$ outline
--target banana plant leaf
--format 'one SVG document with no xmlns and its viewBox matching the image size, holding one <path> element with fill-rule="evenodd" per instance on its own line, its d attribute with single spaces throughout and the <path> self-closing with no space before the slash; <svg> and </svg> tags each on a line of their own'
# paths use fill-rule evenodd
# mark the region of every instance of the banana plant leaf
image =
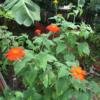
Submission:
<svg viewBox="0 0 100 100">
<path fill-rule="evenodd" d="M 37 4 L 30 0 L 6 0 L 3 5 L 5 10 L 7 10 L 5 11 L 11 10 L 11 13 L 17 23 L 22 24 L 26 26 L 30 26 L 33 22 L 34 23 L 35 20 L 40 21 L 40 8 Z"/>
</svg>

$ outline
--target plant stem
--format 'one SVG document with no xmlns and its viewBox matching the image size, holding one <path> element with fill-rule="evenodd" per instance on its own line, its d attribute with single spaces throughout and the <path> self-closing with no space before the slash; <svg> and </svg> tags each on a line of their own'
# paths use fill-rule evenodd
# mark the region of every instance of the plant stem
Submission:
<svg viewBox="0 0 100 100">
<path fill-rule="evenodd" d="M 8 46 L 9 49 L 9 44 L 6 36 L 3 30 L 0 28 L 0 29 L 2 32 L 7 42 Z"/>
<path fill-rule="evenodd" d="M 57 4 L 55 3 L 56 14 L 57 16 Z"/>
<path fill-rule="evenodd" d="M 7 26 L 7 19 L 8 18 L 4 17 L 4 25 Z"/>
</svg>

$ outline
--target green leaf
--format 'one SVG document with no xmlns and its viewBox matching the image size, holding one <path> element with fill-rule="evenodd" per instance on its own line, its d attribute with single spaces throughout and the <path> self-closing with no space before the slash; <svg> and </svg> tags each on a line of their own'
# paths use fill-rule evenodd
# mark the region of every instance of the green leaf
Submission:
<svg viewBox="0 0 100 100">
<path fill-rule="evenodd" d="M 65 77 L 63 76 L 67 76 L 71 73 L 69 71 L 62 67 L 62 69 L 61 67 L 58 73 L 58 78 Z"/>
<path fill-rule="evenodd" d="M 78 82 L 78 78 L 76 81 L 75 76 L 73 76 L 71 80 L 71 82 L 74 88 L 78 91 L 81 85 L 81 84 L 82 83 Z"/>
<path fill-rule="evenodd" d="M 47 88 L 48 86 L 48 74 L 49 73 L 45 72 L 41 75 L 40 73 L 40 77 L 39 75 L 41 81 L 42 81 L 45 87 Z"/>
<path fill-rule="evenodd" d="M 73 66 L 71 65 L 75 66 L 79 65 L 79 62 L 77 60 L 72 62 L 70 61 L 64 62 L 68 65 L 66 66 Z"/>
<path fill-rule="evenodd" d="M 52 67 L 49 63 L 48 65 L 47 63 L 46 68 L 52 70 Z"/>
<path fill-rule="evenodd" d="M 14 91 L 12 91 L 7 85 L 5 88 L 4 94 L 6 98 L 7 96 L 7 100 L 8 98 L 10 100 L 11 96 L 14 96 Z M 10 95 L 9 96 L 9 94 L 10 94 Z"/>
<path fill-rule="evenodd" d="M 74 93 L 73 89 L 67 89 L 59 98 L 58 100 L 66 100 L 70 99 L 73 95 Z"/>
<path fill-rule="evenodd" d="M 31 50 L 27 50 L 25 49 L 24 53 L 27 55 L 23 57 L 22 60 L 22 61 L 26 63 L 27 62 L 32 60 L 33 58 L 34 60 L 34 52 Z"/>
<path fill-rule="evenodd" d="M 67 61 L 75 61 L 75 57 L 71 51 L 68 55 L 64 55 L 64 59 Z"/>
<path fill-rule="evenodd" d="M 79 8 L 80 13 L 80 17 L 82 15 L 83 11 L 83 10 Z"/>
<path fill-rule="evenodd" d="M 83 7 L 85 3 L 85 0 L 78 0 L 78 6 Z"/>
<path fill-rule="evenodd" d="M 6 98 L 2 97 L 0 97 L 0 100 L 6 100 Z"/>
<path fill-rule="evenodd" d="M 5 53 L 8 48 L 7 44 L 6 46 L 5 44 L 2 48 L 1 52 L 4 53 Z"/>
<path fill-rule="evenodd" d="M 50 45 L 53 45 L 54 47 L 54 43 L 50 40 L 48 40 L 44 42 L 44 45 L 49 49 L 50 49 Z"/>
<path fill-rule="evenodd" d="M 4 29 L 8 29 L 8 27 L 3 25 L 4 26 L 0 26 L 0 28 Z"/>
<path fill-rule="evenodd" d="M 54 73 L 51 71 L 50 73 L 49 71 L 48 77 L 49 81 L 49 85 L 54 83 L 56 80 Z"/>
<path fill-rule="evenodd" d="M 18 42 L 13 42 L 12 45 L 16 47 L 17 46 L 18 48 Z"/>
<path fill-rule="evenodd" d="M 26 88 L 29 84 L 26 79 L 25 75 L 23 75 L 23 83 Z"/>
<path fill-rule="evenodd" d="M 30 40 L 26 40 L 27 45 L 28 43 L 28 48 L 30 49 L 34 49 L 34 45 L 33 44 Z"/>
<path fill-rule="evenodd" d="M 79 12 L 78 10 L 74 10 L 73 11 L 75 14 L 76 17 Z"/>
<path fill-rule="evenodd" d="M 23 99 L 23 93 L 19 91 L 16 91 L 15 93 L 16 97 L 22 97 Z"/>
<path fill-rule="evenodd" d="M 66 47 L 66 43 L 59 43 L 56 49 L 57 54 L 63 51 Z"/>
<path fill-rule="evenodd" d="M 67 18 L 67 19 L 71 16 L 69 15 L 74 15 L 74 13 L 70 12 L 72 13 L 68 13 Z"/>
<path fill-rule="evenodd" d="M 84 80 L 81 82 L 80 89 L 86 92 L 86 83 L 88 83 Z"/>
<path fill-rule="evenodd" d="M 47 53 L 43 52 L 41 52 L 38 54 L 38 58 L 41 69 L 42 67 L 44 71 L 45 71 L 47 63 Z"/>
<path fill-rule="evenodd" d="M 97 85 L 98 84 L 93 81 L 92 80 L 89 84 L 90 87 L 92 92 L 97 93 L 95 92 L 100 92 L 100 87 Z"/>
<path fill-rule="evenodd" d="M 9 8 L 12 12 L 14 19 L 18 22 L 16 23 L 23 24 L 26 26 L 30 26 L 33 22 L 34 24 L 34 20 L 38 20 L 39 22 L 40 18 L 40 7 L 36 4 L 30 0 L 10 0 L 10 2 L 7 2 L 4 8 L 7 10 L 9 10 Z"/>
<path fill-rule="evenodd" d="M 45 91 L 45 95 L 44 96 L 45 100 L 50 100 L 50 99 L 52 96 L 52 92 L 53 92 L 52 88 L 47 88 Z"/>
<path fill-rule="evenodd" d="M 41 95 L 36 93 L 36 91 L 33 86 L 29 86 L 26 91 L 23 91 L 24 98 L 27 100 L 43 100 Z"/>
<path fill-rule="evenodd" d="M 89 36 L 90 32 L 85 30 L 83 31 L 82 32 L 86 40 Z"/>
<path fill-rule="evenodd" d="M 49 54 L 47 54 L 47 61 L 50 62 L 57 61 L 57 59 L 53 56 Z"/>
<path fill-rule="evenodd" d="M 72 22 L 62 21 L 62 26 L 65 28 L 63 29 L 67 29 L 70 25 L 74 25 L 73 24 Z"/>
<path fill-rule="evenodd" d="M 33 83 L 35 78 L 36 78 L 37 74 L 37 71 L 32 68 L 33 69 L 29 69 L 31 70 L 25 72 L 25 76 L 28 83 L 31 84 Z"/>
<path fill-rule="evenodd" d="M 53 92 L 52 94 L 52 98 L 55 100 L 57 100 L 57 96 L 56 92 Z"/>
<path fill-rule="evenodd" d="M 75 94 L 76 100 L 92 100 L 90 99 L 91 97 L 89 96 L 92 96 L 90 92 L 89 94 L 90 91 L 82 92 L 84 91 L 79 91 L 75 92 Z"/>
<path fill-rule="evenodd" d="M 79 45 L 77 46 L 80 51 L 85 53 L 85 54 L 89 55 L 90 53 L 89 47 L 87 42 L 83 42 L 85 43 L 79 43 Z"/>
<path fill-rule="evenodd" d="M 71 36 L 69 40 L 70 41 L 70 45 L 72 48 L 75 44 L 77 38 L 75 36 Z"/>
<path fill-rule="evenodd" d="M 56 88 L 57 96 L 59 96 L 63 94 L 65 90 L 67 90 L 69 86 L 69 81 L 64 79 L 58 79 L 56 82 Z"/>
<path fill-rule="evenodd" d="M 15 75 L 17 75 L 25 66 L 25 62 L 19 61 L 15 64 L 14 63 L 14 67 Z"/>
<path fill-rule="evenodd" d="M 42 43 L 43 39 L 42 37 L 36 37 L 36 39 L 32 42 L 34 43 L 38 43 L 40 45 Z"/>
</svg>

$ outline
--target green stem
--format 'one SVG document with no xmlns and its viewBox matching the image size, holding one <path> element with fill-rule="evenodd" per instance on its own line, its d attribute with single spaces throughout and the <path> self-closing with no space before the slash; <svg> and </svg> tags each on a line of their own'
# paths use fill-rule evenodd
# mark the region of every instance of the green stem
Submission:
<svg viewBox="0 0 100 100">
<path fill-rule="evenodd" d="M 7 26 L 7 19 L 8 18 L 4 17 L 4 25 Z"/>
<path fill-rule="evenodd" d="M 7 42 L 8 46 L 9 49 L 9 44 L 6 36 L 4 32 L 6 31 L 3 31 L 0 27 L 0 29 L 2 32 Z"/>
<path fill-rule="evenodd" d="M 57 16 L 57 4 L 55 3 L 56 14 Z"/>
<path fill-rule="evenodd" d="M 75 14 L 74 17 L 73 23 L 75 24 Z"/>
<path fill-rule="evenodd" d="M 54 38 L 55 32 L 53 35 L 53 40 Z"/>
</svg>

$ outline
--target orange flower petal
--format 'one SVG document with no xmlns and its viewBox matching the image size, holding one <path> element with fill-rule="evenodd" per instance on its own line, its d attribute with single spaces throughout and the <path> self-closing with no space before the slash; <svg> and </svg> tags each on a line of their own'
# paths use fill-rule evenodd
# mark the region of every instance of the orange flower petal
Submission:
<svg viewBox="0 0 100 100">
<path fill-rule="evenodd" d="M 78 65 L 77 64 L 77 68 L 82 70 L 82 68 Z"/>
<path fill-rule="evenodd" d="M 75 79 L 78 79 L 78 74 L 76 72 L 75 77 Z"/>
<path fill-rule="evenodd" d="M 76 70 L 76 67 L 75 66 L 71 66 L 72 68 Z"/>
<path fill-rule="evenodd" d="M 81 74 L 79 74 L 79 77 L 81 81 L 84 80 L 84 76 Z"/>
<path fill-rule="evenodd" d="M 86 75 L 86 71 L 81 71 L 81 74 Z"/>
<path fill-rule="evenodd" d="M 71 72 L 74 72 L 75 74 L 76 71 L 72 69 L 68 70 Z"/>
<path fill-rule="evenodd" d="M 71 73 L 71 77 L 72 76 L 76 75 L 76 73 Z"/>
<path fill-rule="evenodd" d="M 11 62 L 14 58 L 12 55 L 10 58 L 10 60 Z"/>
</svg>

